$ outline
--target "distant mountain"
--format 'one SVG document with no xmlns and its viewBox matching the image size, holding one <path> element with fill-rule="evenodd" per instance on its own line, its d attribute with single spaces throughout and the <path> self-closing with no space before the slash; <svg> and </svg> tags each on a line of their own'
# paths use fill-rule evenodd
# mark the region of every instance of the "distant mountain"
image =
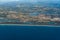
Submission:
<svg viewBox="0 0 60 40">
<path fill-rule="evenodd" d="M 59 1 L 58 3 L 56 2 L 23 2 L 17 1 L 13 1 L 11 2 L 4 2 L 6 3 L 1 2 L 0 5 L 9 6 L 14 6 L 23 4 L 24 5 L 38 5 L 45 6 L 49 6 L 52 7 L 50 6 L 55 7 L 59 7 L 60 5 Z"/>
<path fill-rule="evenodd" d="M 30 13 L 28 12 L 33 13 L 33 12 L 36 13 L 41 13 L 42 10 L 42 13 L 46 13 L 46 12 L 43 11 L 47 10 L 47 13 L 48 13 L 53 14 L 55 10 L 56 11 L 57 8 L 58 9 L 60 10 L 60 3 L 54 2 L 32 2 L 34 3 L 30 2 L 22 2 L 18 1 L 14 1 L 12 2 L 7 2 L 0 5 L 2 7 L 8 10 L 10 10 L 10 9 L 14 11 L 19 11 L 25 13 Z M 55 7 L 56 9 L 54 10 Z M 35 7 L 36 7 L 36 8 L 35 9 Z M 41 7 L 42 8 L 40 8 L 40 7 Z M 40 10 L 41 9 L 41 12 Z M 60 13 L 60 12 L 59 11 L 59 13 Z"/>
</svg>

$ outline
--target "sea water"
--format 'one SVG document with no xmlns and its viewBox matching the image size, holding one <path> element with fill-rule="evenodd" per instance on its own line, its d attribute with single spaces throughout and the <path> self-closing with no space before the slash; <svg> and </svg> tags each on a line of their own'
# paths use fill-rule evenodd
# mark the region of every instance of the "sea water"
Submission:
<svg viewBox="0 0 60 40">
<path fill-rule="evenodd" d="M 0 40 L 60 40 L 60 27 L 56 27 L 58 26 L 54 27 L 56 26 L 26 26 L 18 25 L 20 26 L 16 25 L 0 25 Z"/>
</svg>

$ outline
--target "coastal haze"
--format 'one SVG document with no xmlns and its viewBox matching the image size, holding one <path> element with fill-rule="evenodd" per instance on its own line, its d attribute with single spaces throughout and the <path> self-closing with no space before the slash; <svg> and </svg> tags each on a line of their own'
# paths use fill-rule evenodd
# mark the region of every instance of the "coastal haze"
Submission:
<svg viewBox="0 0 60 40">
<path fill-rule="evenodd" d="M 9 24 L 7 23 L 12 24 L 25 24 L 38 25 L 60 25 L 60 2 L 59 4 L 60 1 L 58 0 L 0 0 L 0 24 Z"/>
</svg>

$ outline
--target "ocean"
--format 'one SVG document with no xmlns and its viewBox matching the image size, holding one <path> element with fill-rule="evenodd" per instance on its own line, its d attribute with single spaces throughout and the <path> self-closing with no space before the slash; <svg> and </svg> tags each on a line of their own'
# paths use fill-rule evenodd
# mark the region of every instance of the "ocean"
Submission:
<svg viewBox="0 0 60 40">
<path fill-rule="evenodd" d="M 0 40 L 60 40 L 60 27 L 55 26 L 57 27 L 53 26 L 28 26 L 24 25 L 26 26 L 18 25 L 20 26 L 16 25 L 0 25 Z"/>
</svg>

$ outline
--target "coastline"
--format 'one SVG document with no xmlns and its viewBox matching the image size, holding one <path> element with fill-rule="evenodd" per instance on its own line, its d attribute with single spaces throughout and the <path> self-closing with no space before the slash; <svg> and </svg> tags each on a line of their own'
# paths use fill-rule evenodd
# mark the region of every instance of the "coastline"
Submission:
<svg viewBox="0 0 60 40">
<path fill-rule="evenodd" d="M 35 26 L 36 28 L 36 26 L 38 27 L 42 26 L 42 27 L 46 26 L 44 27 L 60 27 L 60 25 L 36 25 L 24 24 L 0 24 L 2 26 L 32 26 L 30 27 Z"/>
</svg>

